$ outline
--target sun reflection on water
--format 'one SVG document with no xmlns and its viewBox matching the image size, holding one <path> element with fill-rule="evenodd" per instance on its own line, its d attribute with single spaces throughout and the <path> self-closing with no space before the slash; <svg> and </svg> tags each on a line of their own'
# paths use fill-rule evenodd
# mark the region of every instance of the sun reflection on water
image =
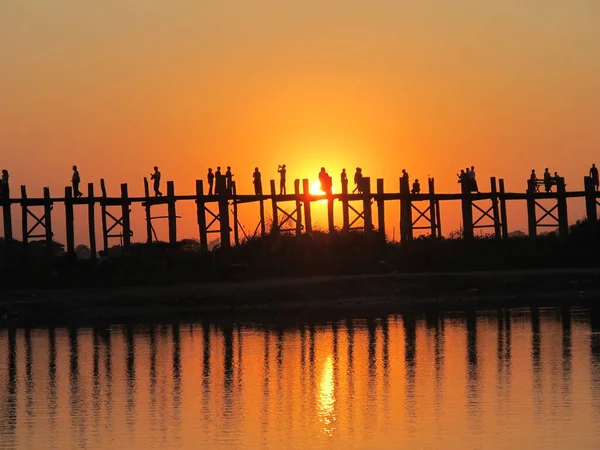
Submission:
<svg viewBox="0 0 600 450">
<path fill-rule="evenodd" d="M 318 403 L 318 412 L 319 420 L 323 425 L 323 434 L 330 436 L 332 435 L 335 429 L 336 416 L 335 413 L 335 404 L 336 400 L 335 395 L 334 376 L 333 359 L 331 355 L 329 355 L 324 362 L 320 380 Z"/>
</svg>

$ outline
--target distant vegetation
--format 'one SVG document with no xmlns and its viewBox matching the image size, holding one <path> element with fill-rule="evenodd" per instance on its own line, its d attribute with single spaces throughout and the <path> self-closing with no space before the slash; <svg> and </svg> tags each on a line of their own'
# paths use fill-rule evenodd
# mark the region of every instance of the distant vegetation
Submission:
<svg viewBox="0 0 600 450">
<path fill-rule="evenodd" d="M 511 269 L 583 267 L 599 266 L 600 228 L 593 229 L 589 222 L 582 220 L 570 227 L 570 237 L 562 239 L 553 233 L 533 239 L 515 232 L 508 240 L 497 240 L 492 236 L 480 236 L 469 242 L 459 239 L 460 232 L 452 233 L 455 238 L 433 239 L 424 236 L 402 244 L 383 242 L 378 234 L 367 235 L 361 232 L 330 234 L 319 230 L 298 237 L 291 235 L 258 237 L 246 240 L 238 247 L 223 249 L 217 246 L 209 253 L 202 253 L 198 242 L 192 239 L 181 240 L 175 248 L 165 243 L 145 244 L 134 244 L 126 250 L 118 246 L 111 248 L 106 256 L 99 261 L 90 259 L 88 247 L 80 246 L 75 250 L 79 258 L 72 262 L 66 257 L 63 244 L 54 241 L 51 259 L 44 241 L 30 242 L 27 247 L 20 242 L 12 242 L 11 251 L 13 264 L 9 270 L 6 266 L 6 244 L 0 239 L 2 287 L 58 287 L 159 284 L 187 281 L 203 281 L 284 276 L 402 272 L 500 270 Z"/>
</svg>

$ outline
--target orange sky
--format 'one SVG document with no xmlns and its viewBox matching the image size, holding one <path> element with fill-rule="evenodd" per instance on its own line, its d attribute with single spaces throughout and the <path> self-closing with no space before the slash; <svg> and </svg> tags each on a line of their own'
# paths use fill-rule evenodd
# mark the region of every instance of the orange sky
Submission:
<svg viewBox="0 0 600 450">
<path fill-rule="evenodd" d="M 264 181 L 276 176 L 277 164 L 287 163 L 289 179 L 308 177 L 315 179 L 320 166 L 325 165 L 336 181 L 341 168 L 363 167 L 367 176 L 385 178 L 388 190 L 396 190 L 400 169 L 407 168 L 412 177 L 435 176 L 437 192 L 456 191 L 455 171 L 475 163 L 481 185 L 492 175 L 505 178 L 508 191 L 522 191 L 530 168 L 558 170 L 567 180 L 568 189 L 579 189 L 600 144 L 597 120 L 600 115 L 600 6 L 592 0 L 498 1 L 481 3 L 470 0 L 446 2 L 349 1 L 257 2 L 227 1 L 222 2 L 123 0 L 98 2 L 4 0 L 0 17 L 0 87 L 0 165 L 10 171 L 12 188 L 27 184 L 30 196 L 40 195 L 43 185 L 60 195 L 70 179 L 70 165 L 79 164 L 83 183 L 104 178 L 115 195 L 121 182 L 128 182 L 133 195 L 142 193 L 142 180 L 157 163 L 166 179 L 175 180 L 178 193 L 193 193 L 194 179 L 204 177 L 207 167 L 232 165 L 240 192 L 250 192 L 252 168 L 260 166 Z M 179 238 L 197 236 L 192 205 L 183 208 Z M 449 207 L 442 219 L 445 232 L 458 226 L 458 208 Z M 525 228 L 524 205 L 512 208 L 510 228 Z M 569 213 L 573 220 L 582 215 L 583 207 L 575 202 Z M 248 228 L 254 228 L 257 217 L 247 212 Z M 388 227 L 397 226 L 397 214 L 390 213 Z M 85 229 L 77 229 L 78 240 L 85 240 Z M 136 238 L 141 240 L 144 227 L 140 221 Z"/>
</svg>

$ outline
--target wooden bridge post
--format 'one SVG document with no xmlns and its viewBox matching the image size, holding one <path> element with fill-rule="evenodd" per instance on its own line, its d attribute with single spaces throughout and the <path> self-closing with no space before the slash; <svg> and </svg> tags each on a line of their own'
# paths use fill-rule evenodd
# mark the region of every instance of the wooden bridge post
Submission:
<svg viewBox="0 0 600 450">
<path fill-rule="evenodd" d="M 174 185 L 174 181 L 167 181 L 167 200 L 168 218 L 169 240 L 169 245 L 176 245 L 177 241 L 177 226 L 176 203 Z"/>
<path fill-rule="evenodd" d="M 502 239 L 507 239 L 508 237 L 507 211 L 506 207 L 506 203 L 505 188 L 504 179 L 500 178 L 499 181 L 499 194 L 500 206 L 501 228 Z"/>
<path fill-rule="evenodd" d="M 25 185 L 21 185 L 21 198 L 22 220 L 22 238 L 23 244 L 28 245 L 28 219 L 27 194 Z"/>
<path fill-rule="evenodd" d="M 101 222 L 102 226 L 103 246 L 104 252 L 107 253 L 108 251 L 108 231 L 106 216 L 106 203 L 107 195 L 106 190 L 105 183 L 104 179 L 100 179 L 100 184 L 102 197 L 101 202 Z"/>
<path fill-rule="evenodd" d="M 150 196 L 149 183 L 147 177 L 144 177 L 144 188 L 145 204 L 144 202 L 145 207 L 146 229 L 147 234 L 146 243 L 151 244 L 153 240 L 153 231 L 151 213 Z"/>
<path fill-rule="evenodd" d="M 362 179 L 363 187 L 363 202 L 364 224 L 365 232 L 369 234 L 373 231 L 372 217 L 371 202 L 371 190 L 370 177 L 365 177 Z"/>
<path fill-rule="evenodd" d="M 461 200 L 462 208 L 463 230 L 463 239 L 470 240 L 474 238 L 473 226 L 472 197 L 470 186 L 470 184 L 464 181 L 461 185 Z"/>
<path fill-rule="evenodd" d="M 401 241 L 405 242 L 413 239 L 412 207 L 410 193 L 409 183 L 408 178 L 404 178 L 400 177 L 399 181 L 400 191 L 400 233 Z"/>
<path fill-rule="evenodd" d="M 349 211 L 348 188 L 348 183 L 342 183 L 342 193 L 341 197 L 342 205 L 342 212 L 343 222 L 342 229 L 345 233 L 349 231 Z"/>
<path fill-rule="evenodd" d="M 261 237 L 264 237 L 266 234 L 265 214 L 264 203 L 264 194 L 262 184 L 262 178 L 259 182 L 259 190 L 260 194 L 259 207 L 259 217 L 260 221 Z"/>
<path fill-rule="evenodd" d="M 384 179 L 378 178 L 376 182 L 377 196 L 377 202 L 378 224 L 378 231 L 383 242 L 387 241 L 386 240 L 385 219 L 385 211 L 384 188 Z"/>
<path fill-rule="evenodd" d="M 495 239 L 501 239 L 501 223 L 499 211 L 499 205 L 497 187 L 496 178 L 491 176 L 490 180 L 491 188 L 491 196 L 492 206 L 494 225 L 494 229 Z"/>
<path fill-rule="evenodd" d="M 121 186 L 121 195 L 122 217 L 122 224 L 123 246 L 124 248 L 128 248 L 130 245 L 131 234 L 130 223 L 130 204 L 128 194 L 128 187 L 126 183 L 122 183 Z"/>
<path fill-rule="evenodd" d="M 299 236 L 301 235 L 303 226 L 302 219 L 302 206 L 300 188 L 300 180 L 295 178 L 294 183 L 294 191 L 296 199 L 296 235 Z"/>
<path fill-rule="evenodd" d="M 327 205 L 328 227 L 328 231 L 329 233 L 333 233 L 335 232 L 334 209 L 334 202 L 333 193 L 330 186 L 330 190 L 327 194 Z"/>
<path fill-rule="evenodd" d="M 276 195 L 275 182 L 274 180 L 270 180 L 270 187 L 272 206 L 272 221 L 271 234 L 279 234 L 279 226 L 278 215 Z"/>
<path fill-rule="evenodd" d="M 237 193 L 236 182 L 232 180 L 231 185 L 232 194 L 233 210 L 233 219 L 234 225 L 233 229 L 234 235 L 234 242 L 235 246 L 240 246 L 239 236 L 239 232 L 238 227 L 239 225 L 238 216 Z"/>
<path fill-rule="evenodd" d="M 565 182 L 563 177 L 559 177 L 556 181 L 557 189 L 557 208 L 558 212 L 559 232 L 559 237 L 564 237 L 568 236 L 569 229 L 568 227 L 567 203 Z"/>
<path fill-rule="evenodd" d="M 591 177 L 587 176 L 584 179 L 585 196 L 586 212 L 587 219 L 590 224 L 590 228 L 594 230 L 593 235 L 596 235 L 595 230 L 598 217 L 597 216 L 596 185 L 595 187 L 594 181 Z"/>
<path fill-rule="evenodd" d="M 205 207 L 203 187 L 203 180 L 196 180 L 196 194 L 197 216 L 197 222 L 199 230 L 199 235 L 200 247 L 202 252 L 208 252 L 208 242 L 206 224 Z"/>
<path fill-rule="evenodd" d="M 231 245 L 230 240 L 230 233 L 231 229 L 229 223 L 229 193 L 222 185 L 219 189 L 218 202 L 219 215 L 220 229 L 220 236 L 221 244 L 220 242 L 222 248 L 230 248 Z M 221 183 L 225 183 L 225 178 L 221 176 Z"/>
<path fill-rule="evenodd" d="M 434 181 L 433 177 L 428 179 L 429 195 L 430 218 L 431 232 L 431 237 L 435 240 L 437 237 L 437 230 L 438 226 L 437 222 L 436 207 L 435 192 Z"/>
<path fill-rule="evenodd" d="M 305 233 L 311 233 L 312 231 L 311 209 L 311 205 L 309 183 L 309 179 L 303 179 L 302 182 L 303 187 L 304 207 Z"/>
<path fill-rule="evenodd" d="M 88 183 L 88 215 L 89 233 L 90 253 L 91 259 L 96 259 L 97 257 L 96 235 L 95 224 L 95 206 L 94 187 L 93 183 Z"/>
<path fill-rule="evenodd" d="M 7 195 L 2 197 L 3 219 L 4 231 L 5 245 L 10 245 L 13 239 L 12 226 L 11 205 L 10 198 L 10 194 L 8 191 Z"/>
<path fill-rule="evenodd" d="M 535 198 L 536 180 L 528 180 L 527 197 L 527 204 L 528 226 L 528 232 L 530 237 L 537 237 L 537 229 L 536 206 Z"/>
<path fill-rule="evenodd" d="M 66 229 L 66 233 L 67 255 L 69 259 L 74 260 L 75 258 L 74 230 L 74 218 L 73 195 L 73 191 L 71 186 L 65 188 L 65 207 Z"/>
<path fill-rule="evenodd" d="M 49 187 L 43 188 L 44 202 L 45 227 L 45 231 L 46 251 L 51 258 L 53 255 L 53 237 L 51 215 L 52 208 L 52 204 Z"/>
</svg>

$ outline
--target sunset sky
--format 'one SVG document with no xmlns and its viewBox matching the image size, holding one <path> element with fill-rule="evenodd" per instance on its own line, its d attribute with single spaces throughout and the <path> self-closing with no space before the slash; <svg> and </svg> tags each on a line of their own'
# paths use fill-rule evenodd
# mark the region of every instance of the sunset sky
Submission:
<svg viewBox="0 0 600 450">
<path fill-rule="evenodd" d="M 455 173 L 463 166 L 475 164 L 480 183 L 487 188 L 489 175 L 506 179 L 507 190 L 523 192 L 531 167 L 541 172 L 546 165 L 566 178 L 568 189 L 581 189 L 583 176 L 600 151 L 600 4 L 595 0 L 418 1 L 378 0 L 280 1 L 112 0 L 85 2 L 78 0 L 4 0 L 0 8 L 0 165 L 10 171 L 13 190 L 26 183 L 30 196 L 41 196 L 41 188 L 48 185 L 58 197 L 70 180 L 72 164 L 79 165 L 83 184 L 105 178 L 115 196 L 120 182 L 128 182 L 131 195 L 142 194 L 142 179 L 158 164 L 165 180 L 175 180 L 177 193 L 193 194 L 195 178 L 204 178 L 207 167 L 232 165 L 240 193 L 252 191 L 252 168 L 259 166 L 265 181 L 276 177 L 277 164 L 287 163 L 290 189 L 294 178 L 317 178 L 318 169 L 325 165 L 337 184 L 341 168 L 363 167 L 366 176 L 386 178 L 386 191 L 397 191 L 399 171 L 405 167 L 414 179 L 435 176 L 437 192 L 457 191 Z M 179 228 L 179 238 L 197 235 L 191 204 Z M 511 216 L 511 228 L 525 228 L 524 205 Z M 456 226 L 459 216 L 449 211 L 444 232 Z M 570 204 L 570 217 L 578 218 L 584 209 Z"/>
</svg>

